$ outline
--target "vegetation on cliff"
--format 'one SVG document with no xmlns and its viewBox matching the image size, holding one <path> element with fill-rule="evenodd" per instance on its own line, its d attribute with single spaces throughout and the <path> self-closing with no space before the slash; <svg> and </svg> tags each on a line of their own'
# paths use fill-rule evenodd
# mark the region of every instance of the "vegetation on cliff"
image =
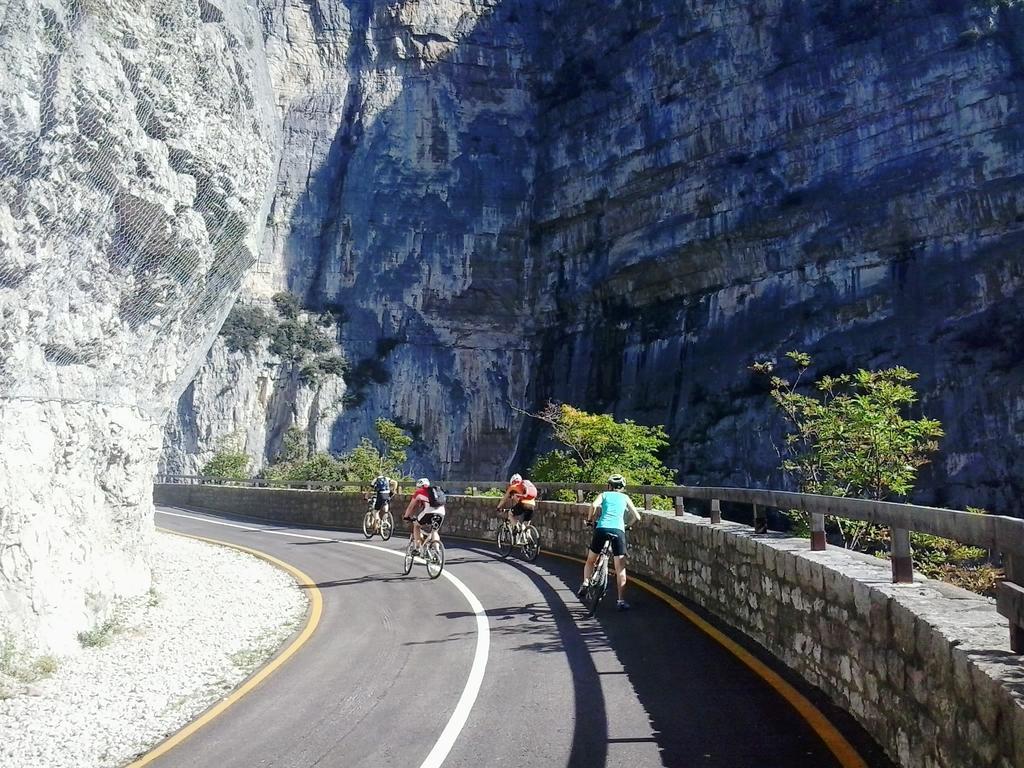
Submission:
<svg viewBox="0 0 1024 768">
<path fill-rule="evenodd" d="M 369 483 L 378 473 L 397 479 L 409 479 L 403 467 L 407 461 L 407 450 L 414 440 L 405 430 L 388 420 L 380 418 L 375 423 L 375 440 L 364 436 L 352 451 L 337 456 L 324 452 L 310 452 L 307 435 L 300 429 L 292 427 L 284 435 L 281 448 L 273 462 L 264 469 L 260 476 L 272 485 L 306 481 L 329 482 L 352 482 Z M 201 474 L 226 479 L 249 479 L 249 457 L 228 441 L 204 467 Z"/>
<path fill-rule="evenodd" d="M 222 326 L 220 333 L 230 351 L 253 354 L 266 339 L 268 351 L 296 367 L 300 378 L 308 386 L 315 387 L 327 376 L 344 376 L 349 370 L 349 364 L 343 355 L 334 352 L 335 342 L 325 330 L 342 325 L 346 316 L 342 307 L 332 306 L 320 314 L 304 313 L 299 296 L 289 292 L 279 292 L 272 297 L 274 314 L 259 306 L 240 302 L 235 304 Z"/>
</svg>

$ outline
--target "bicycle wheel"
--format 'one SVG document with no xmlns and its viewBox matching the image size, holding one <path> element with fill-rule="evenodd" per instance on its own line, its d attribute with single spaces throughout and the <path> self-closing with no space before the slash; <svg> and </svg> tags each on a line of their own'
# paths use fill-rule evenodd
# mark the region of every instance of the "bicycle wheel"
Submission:
<svg viewBox="0 0 1024 768">
<path fill-rule="evenodd" d="M 394 527 L 394 520 L 391 511 L 387 511 L 382 514 L 380 528 L 381 537 L 383 541 L 388 541 L 391 537 Z"/>
<path fill-rule="evenodd" d="M 532 563 L 537 557 L 540 550 L 540 536 L 538 531 L 533 525 L 528 525 L 525 529 L 523 533 L 522 553 L 525 560 Z"/>
<path fill-rule="evenodd" d="M 373 510 L 369 509 L 364 516 L 362 526 L 362 531 L 366 539 L 371 539 L 375 531 L 374 530 L 375 520 Z"/>
<path fill-rule="evenodd" d="M 511 527 L 506 520 L 499 525 L 496 539 L 498 552 L 503 558 L 507 558 L 513 549 L 513 537 Z"/>
<path fill-rule="evenodd" d="M 426 549 L 425 558 L 428 574 L 431 579 L 435 579 L 439 577 L 443 569 L 445 560 L 445 554 L 442 542 L 429 542 Z"/>
<path fill-rule="evenodd" d="M 414 553 L 415 546 L 411 541 L 407 547 L 405 554 L 403 566 L 403 571 L 404 575 L 408 575 L 411 572 L 414 561 Z"/>
</svg>

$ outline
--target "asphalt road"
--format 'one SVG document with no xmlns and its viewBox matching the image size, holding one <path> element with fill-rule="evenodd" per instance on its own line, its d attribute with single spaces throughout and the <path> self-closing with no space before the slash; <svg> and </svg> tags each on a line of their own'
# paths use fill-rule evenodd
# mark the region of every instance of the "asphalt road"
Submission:
<svg viewBox="0 0 1024 768">
<path fill-rule="evenodd" d="M 776 691 L 663 602 L 634 588 L 630 596 L 635 610 L 617 614 L 610 598 L 596 619 L 589 619 L 572 590 L 579 585 L 581 565 L 544 554 L 532 565 L 512 557 L 502 561 L 488 545 L 448 539 L 446 575 L 430 581 L 422 564 L 403 577 L 401 553 L 407 540 L 399 530 L 389 543 L 348 533 L 271 525 L 180 510 L 160 510 L 156 522 L 165 529 L 227 541 L 263 551 L 297 567 L 317 583 L 323 597 L 323 616 L 311 639 L 260 686 L 151 765 L 161 768 L 343 768 L 355 767 L 602 766 L 717 768 L 831 768 L 840 764 L 821 739 Z M 886 765 L 866 738 L 847 722 L 841 728 L 870 765 Z M 483 610 L 479 617 L 470 602 L 475 596 Z"/>
</svg>

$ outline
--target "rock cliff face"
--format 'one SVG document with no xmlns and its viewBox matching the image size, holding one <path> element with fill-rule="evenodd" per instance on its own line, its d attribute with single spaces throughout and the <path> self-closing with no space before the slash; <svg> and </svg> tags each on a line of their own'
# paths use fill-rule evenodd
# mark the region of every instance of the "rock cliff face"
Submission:
<svg viewBox="0 0 1024 768">
<path fill-rule="evenodd" d="M 262 3 L 267 53 L 284 128 L 281 166 L 260 263 L 246 291 L 256 298 L 286 287 L 303 295 L 311 308 L 336 300 L 349 310 L 343 343 L 354 370 L 349 383 L 351 407 L 334 424 L 331 446 L 345 450 L 370 431 L 377 415 L 393 417 L 425 435 L 418 447 L 420 468 L 459 474 L 496 472 L 512 455 L 519 424 L 507 401 L 521 403 L 528 379 L 529 350 L 523 340 L 527 311 L 528 225 L 535 151 L 531 68 L 539 30 L 539 11 L 532 2 L 425 0 L 401 2 L 267 0 Z M 228 397 L 213 405 L 219 416 L 183 401 L 168 440 L 172 444 L 181 421 L 221 420 L 236 406 Z M 226 374 L 211 357 L 207 369 L 214 380 Z M 200 439 L 191 452 L 210 451 L 210 442 Z"/>
<path fill-rule="evenodd" d="M 710 483 L 777 483 L 768 400 L 746 369 L 755 357 L 800 348 L 813 353 L 822 371 L 901 363 L 921 372 L 922 409 L 947 427 L 942 456 L 926 479 L 926 501 L 1020 513 L 1024 434 L 1020 316 L 1024 299 L 1018 243 L 1022 236 L 1020 122 L 1024 21 L 1018 8 L 959 0 L 771 0 L 756 4 L 622 0 L 465 2 L 429 0 L 381 5 L 364 0 L 263 0 L 267 52 L 284 127 L 283 158 L 253 295 L 288 286 L 314 305 L 337 300 L 350 308 L 344 343 L 351 361 L 366 363 L 353 406 L 334 424 L 333 447 L 348 448 L 382 413 L 422 427 L 421 464 L 452 475 L 490 474 L 532 453 L 538 436 L 507 405 L 540 405 L 548 396 L 669 427 L 682 480 Z"/>
<path fill-rule="evenodd" d="M 144 4 L 122 0 L 13 0 L 0 5 L 0 254 L 0 586 L 0 638 L 13 635 L 43 650 L 66 651 L 75 647 L 75 634 L 102 620 L 112 599 L 148 588 L 147 547 L 152 520 L 149 492 L 166 414 L 193 377 L 259 246 L 267 205 L 266 193 L 276 163 L 277 127 L 257 18 L 237 4 L 172 0 Z"/>
<path fill-rule="evenodd" d="M 158 471 L 169 474 L 198 474 L 219 449 L 230 447 L 245 451 L 253 459 L 249 469 L 254 474 L 279 453 L 286 431 L 291 428 L 301 429 L 306 435 L 308 451 L 313 452 L 326 450 L 330 444 L 333 426 L 342 410 L 346 388 L 340 375 L 315 370 L 312 377 L 305 374 L 304 362 L 311 361 L 312 355 L 304 355 L 305 360 L 291 360 L 274 353 L 271 341 L 262 337 L 251 350 L 234 349 L 222 336 L 217 338 L 199 372 L 181 396 L 164 432 L 164 444 Z"/>
<path fill-rule="evenodd" d="M 1019 257 L 1024 230 L 1021 100 L 1024 27 L 1019 9 L 985 3 L 776 0 L 752 5 L 715 3 L 601 2 L 567 4 L 548 19 L 545 87 L 540 96 L 535 221 L 536 294 L 546 307 L 537 393 L 669 426 L 683 480 L 713 484 L 774 483 L 768 399 L 746 368 L 754 357 L 798 348 L 813 352 L 821 371 L 902 364 L 921 372 L 922 409 L 947 427 L 940 460 L 924 481 L 926 501 L 1020 513 L 1024 451 L 1021 313 L 1024 308 L 1024 264 Z"/>
</svg>

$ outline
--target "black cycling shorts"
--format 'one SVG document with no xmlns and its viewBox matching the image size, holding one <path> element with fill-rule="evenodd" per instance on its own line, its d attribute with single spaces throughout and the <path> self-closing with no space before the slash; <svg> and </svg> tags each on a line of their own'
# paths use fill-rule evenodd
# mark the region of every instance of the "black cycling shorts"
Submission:
<svg viewBox="0 0 1024 768">
<path fill-rule="evenodd" d="M 521 501 L 511 508 L 511 513 L 524 522 L 531 522 L 535 508 L 524 505 Z"/>
<path fill-rule="evenodd" d="M 377 491 L 376 494 L 373 510 L 378 511 L 383 510 L 385 506 L 389 504 L 391 498 L 390 493 Z"/>
<path fill-rule="evenodd" d="M 590 547 L 591 552 L 595 554 L 600 554 L 605 542 L 610 540 L 611 544 L 611 549 L 614 556 L 623 556 L 626 554 L 627 544 L 625 531 L 620 529 L 600 528 L 596 528 L 593 537 Z"/>
</svg>

